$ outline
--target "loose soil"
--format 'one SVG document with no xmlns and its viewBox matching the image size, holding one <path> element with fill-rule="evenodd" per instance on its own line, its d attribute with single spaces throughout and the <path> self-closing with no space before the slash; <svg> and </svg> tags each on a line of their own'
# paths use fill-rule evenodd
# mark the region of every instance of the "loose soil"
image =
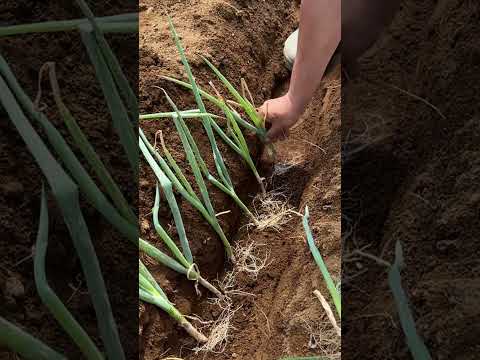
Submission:
<svg viewBox="0 0 480 360">
<path fill-rule="evenodd" d="M 242 271 L 236 275 L 236 287 L 249 294 L 233 296 L 234 309 L 238 309 L 233 316 L 227 344 L 220 352 L 192 352 L 196 345 L 169 317 L 154 306 L 141 303 L 139 331 L 141 358 L 151 360 L 175 356 L 187 359 L 276 359 L 288 355 L 311 355 L 327 353 L 333 357 L 339 357 L 339 340 L 334 334 L 323 309 L 312 293 L 317 288 L 328 298 L 321 276 L 307 247 L 300 217 L 293 214 L 288 215 L 288 222 L 279 230 L 260 231 L 245 226 L 248 222 L 225 195 L 210 186 L 210 192 L 216 212 L 233 211 L 220 217 L 221 223 L 236 249 L 244 249 L 255 243 L 255 254 L 262 259 L 268 256 L 267 267 L 255 278 Z M 140 55 L 140 85 L 141 113 L 170 111 L 160 89 L 164 87 L 181 109 L 195 108 L 192 95 L 160 79 L 161 75 L 184 77 L 181 63 L 168 29 L 165 13 L 170 14 L 182 39 L 196 79 L 205 88 L 213 77 L 198 55 L 206 55 L 237 87 L 242 76 L 247 82 L 259 106 L 264 100 L 280 94 L 287 88 L 289 75 L 284 65 L 282 54 L 283 42 L 297 24 L 297 5 L 290 1 L 174 1 L 142 0 L 141 8 Z M 340 280 L 340 69 L 336 70 L 323 84 L 288 141 L 276 144 L 277 156 L 276 168 L 262 171 L 267 178 L 268 189 L 280 193 L 286 206 L 302 214 L 306 205 L 310 207 L 312 228 L 319 247 L 335 279 Z M 225 260 L 222 244 L 197 213 L 177 195 L 194 256 L 202 272 L 209 279 L 223 280 L 227 273 L 237 269 Z M 220 308 L 209 303 L 205 291 L 200 298 L 195 293 L 194 286 L 184 278 L 145 258 L 147 264 L 170 298 L 184 314 L 199 316 L 204 322 L 218 319 Z M 227 147 L 218 142 L 238 191 L 250 208 L 260 210 L 258 199 L 253 200 L 259 190 L 251 173 Z M 142 162 L 140 186 L 140 219 L 142 236 L 161 248 L 161 242 L 155 234 L 151 220 L 155 180 L 150 170 Z M 172 123 L 164 120 L 141 123 L 152 143 L 158 130 L 162 130 L 167 146 L 186 169 L 184 152 Z M 210 168 L 214 170 L 210 146 L 201 125 L 192 119 L 189 123 L 195 139 Z M 174 237 L 175 228 L 170 215 L 166 212 L 160 215 L 162 222 Z M 262 150 L 256 138 L 248 137 L 253 155 L 259 160 Z M 202 327 L 199 322 L 194 321 L 195 326 Z M 193 178 L 187 169 L 187 177 Z"/>
<path fill-rule="evenodd" d="M 35 243 L 40 207 L 40 197 L 41 185 L 44 178 L 11 121 L 1 108 L 0 113 L 0 218 L 1 225 L 0 248 L 0 314 L 72 359 L 82 358 L 78 350 L 38 298 L 33 278 L 32 247 Z M 133 206 L 136 207 L 137 195 L 136 179 L 130 174 L 129 167 L 115 133 L 94 72 L 79 35 L 73 32 L 32 35 L 24 35 L 0 38 L 0 50 L 29 96 L 34 99 L 38 90 L 38 71 L 46 61 L 56 61 L 58 77 L 64 100 Z M 129 359 L 137 357 L 137 339 L 131 335 L 136 333 L 137 304 L 138 292 L 136 265 L 137 250 L 105 223 L 91 207 L 83 204 L 82 208 L 97 252 L 124 347 Z M 86 331 L 98 342 L 96 318 L 70 237 L 53 198 L 49 198 L 50 231 L 47 261 L 47 276 L 51 285 Z M 4 25 L 79 18 L 83 16 L 74 2 L 41 2 L 25 0 L 21 1 L 3 1 L 0 5 L 0 24 Z M 137 50 L 137 36 L 117 36 L 108 38 L 133 84 L 137 84 L 138 68 L 136 57 L 130 55 Z M 93 4 L 91 8 L 98 16 L 137 11 L 137 2 L 113 1 L 107 6 L 103 3 Z M 48 81 L 44 81 L 42 101 L 47 116 L 69 140 L 66 130 L 53 102 Z M 0 349 L 0 359 L 18 359 L 15 355 L 4 349 Z"/>
<path fill-rule="evenodd" d="M 352 251 L 357 248 L 392 261 L 395 241 L 401 241 L 404 250 L 406 266 L 403 272 L 403 283 L 410 297 L 418 329 L 435 359 L 476 359 L 479 349 L 478 340 L 480 313 L 477 305 L 480 296 L 479 269 L 480 164 L 479 159 L 480 122 L 478 105 L 471 102 L 479 92 L 480 51 L 478 37 L 480 29 L 480 3 L 466 1 L 405 1 L 391 28 L 372 52 L 360 61 L 360 78 L 352 81 L 343 90 L 343 117 L 345 154 L 342 172 L 344 198 L 343 209 L 345 246 L 343 294 L 344 300 L 343 359 L 410 359 L 400 327 L 384 269 L 371 262 L 352 258 Z M 428 105 L 405 91 L 418 96 L 432 104 Z"/>
</svg>

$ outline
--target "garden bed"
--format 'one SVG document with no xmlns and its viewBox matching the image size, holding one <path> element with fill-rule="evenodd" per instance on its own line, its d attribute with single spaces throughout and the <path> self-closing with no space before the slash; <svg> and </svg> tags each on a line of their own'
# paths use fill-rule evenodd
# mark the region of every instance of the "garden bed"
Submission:
<svg viewBox="0 0 480 360">
<path fill-rule="evenodd" d="M 33 276 L 33 254 L 40 211 L 40 196 L 42 183 L 45 179 L 8 116 L 1 109 L 0 117 L 0 221 L 2 225 L 0 246 L 0 315 L 19 326 L 55 349 L 67 355 L 69 359 L 81 359 L 78 349 L 39 298 Z M 39 69 L 47 62 L 55 62 L 59 81 L 64 101 L 76 117 L 81 127 L 129 201 L 136 209 L 137 191 L 135 178 L 128 171 L 129 167 L 114 129 L 94 71 L 78 32 L 57 32 L 44 34 L 26 34 L 0 38 L 0 52 L 9 64 L 18 80 L 31 99 L 35 99 L 38 91 Z M 136 261 L 137 250 L 120 235 L 82 199 L 82 207 L 101 265 L 113 310 L 127 358 L 132 358 L 136 352 L 136 339 L 131 336 L 136 326 L 131 320 L 136 318 L 137 288 L 137 274 L 126 259 Z M 61 214 L 52 198 L 49 202 L 50 232 L 47 259 L 47 274 L 49 282 L 67 307 L 96 342 L 100 343 L 96 318 L 74 248 Z M 81 18 L 83 14 L 75 3 L 23 1 L 4 1 L 0 6 L 0 24 L 26 24 L 36 22 Z M 137 49 L 137 35 L 109 35 L 108 39 L 133 85 L 137 82 L 138 71 L 137 58 L 129 55 Z M 69 143 L 73 144 L 54 103 L 48 80 L 43 79 L 41 105 L 46 116 L 61 132 Z M 136 2 L 128 1 L 106 6 L 100 3 L 91 7 L 95 14 L 101 16 L 137 11 Z M 8 283 L 15 283 L 20 296 L 12 298 Z M 0 348 L 0 358 L 15 356 L 7 350 Z"/>
<path fill-rule="evenodd" d="M 367 353 L 369 359 L 408 359 L 412 357 L 407 351 L 384 269 L 369 260 L 351 261 L 353 249 L 358 248 L 391 261 L 396 240 L 403 244 L 406 265 L 402 275 L 405 288 L 410 296 L 418 330 L 435 359 L 474 359 L 478 350 L 478 327 L 480 316 L 477 306 L 480 290 L 478 283 L 479 223 L 479 130 L 478 105 L 470 103 L 479 91 L 478 41 L 480 5 L 466 2 L 425 1 L 421 2 L 405 2 L 390 31 L 381 40 L 374 51 L 367 54 L 360 63 L 361 80 L 352 82 L 343 89 L 342 121 L 345 129 L 343 136 L 347 139 L 348 132 L 358 134 L 356 142 L 347 147 L 364 146 L 364 150 L 351 158 L 348 164 L 342 167 L 345 228 L 353 230 L 346 241 L 344 258 L 346 278 L 353 278 L 343 284 L 346 314 L 354 314 L 343 331 L 345 354 L 358 354 L 344 359 L 362 358 Z"/>
</svg>

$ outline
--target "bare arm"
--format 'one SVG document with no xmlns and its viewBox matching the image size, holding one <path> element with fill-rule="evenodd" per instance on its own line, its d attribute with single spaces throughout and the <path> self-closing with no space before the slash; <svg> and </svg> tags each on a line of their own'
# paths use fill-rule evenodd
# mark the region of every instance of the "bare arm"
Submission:
<svg viewBox="0 0 480 360">
<path fill-rule="evenodd" d="M 289 91 L 288 93 L 292 100 L 295 106 L 304 109 L 309 103 L 320 83 L 326 68 L 332 56 L 340 41 L 341 33 L 341 5 L 339 0 L 303 0 L 301 7 L 301 12 L 299 38 L 297 53 L 293 69 Z"/>
<path fill-rule="evenodd" d="M 341 0 L 303 0 L 301 5 L 300 26 L 297 53 L 292 73 L 289 90 L 284 96 L 266 101 L 258 111 L 267 117 L 266 121 L 272 125 L 266 137 L 268 141 L 274 141 L 288 135 L 288 130 L 296 123 L 310 101 L 319 85 L 328 64 L 340 41 L 341 33 Z"/>
</svg>

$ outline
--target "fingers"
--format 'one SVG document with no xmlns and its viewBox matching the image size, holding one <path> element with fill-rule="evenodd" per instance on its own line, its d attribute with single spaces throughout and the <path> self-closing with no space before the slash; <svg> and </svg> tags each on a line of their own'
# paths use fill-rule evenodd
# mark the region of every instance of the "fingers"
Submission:
<svg viewBox="0 0 480 360">
<path fill-rule="evenodd" d="M 269 105 L 269 100 L 266 100 L 260 108 L 256 109 L 260 117 L 261 116 L 264 121 L 266 128 L 268 129 L 265 141 L 268 143 L 283 140 L 288 136 L 288 129 L 285 128 L 280 121 L 271 121 L 273 120 L 268 111 Z"/>
<path fill-rule="evenodd" d="M 266 136 L 266 142 L 268 143 L 277 141 L 284 140 L 288 137 L 289 133 L 289 130 L 280 124 L 280 122 L 273 122 L 271 127 Z"/>
<path fill-rule="evenodd" d="M 264 102 L 258 109 L 257 107 L 257 112 L 258 114 L 262 119 L 266 117 L 266 114 L 267 102 Z"/>
<path fill-rule="evenodd" d="M 262 119 L 265 124 L 271 123 L 270 122 L 268 109 L 269 107 L 269 100 L 266 100 L 261 107 L 257 109 L 258 116 L 259 115 Z"/>
</svg>

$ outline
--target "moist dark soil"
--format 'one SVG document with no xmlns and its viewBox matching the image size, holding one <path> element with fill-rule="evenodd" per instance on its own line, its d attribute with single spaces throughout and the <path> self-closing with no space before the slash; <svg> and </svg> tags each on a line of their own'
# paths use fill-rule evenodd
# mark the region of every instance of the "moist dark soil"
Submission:
<svg viewBox="0 0 480 360">
<path fill-rule="evenodd" d="M 343 117 L 345 154 L 342 172 L 344 199 L 343 206 L 345 237 L 343 297 L 344 307 L 343 357 L 347 359 L 410 359 L 388 285 L 386 272 L 375 264 L 364 260 L 350 261 L 353 249 L 357 248 L 392 261 L 395 242 L 400 241 L 403 246 L 406 264 L 403 274 L 404 287 L 408 292 L 418 329 L 434 359 L 474 359 L 478 357 L 478 326 L 480 315 L 477 304 L 480 294 L 479 276 L 480 184 L 479 142 L 480 138 L 479 106 L 471 103 L 479 91 L 479 34 L 480 3 L 465 1 L 433 1 L 411 2 L 405 1 L 391 28 L 375 48 L 360 61 L 360 77 L 343 88 Z"/>
<path fill-rule="evenodd" d="M 139 329 L 141 358 L 151 360 L 174 356 L 186 359 L 277 359 L 286 355 L 339 354 L 339 339 L 331 339 L 334 345 L 314 341 L 323 334 L 319 329 L 331 327 L 319 302 L 311 293 L 315 288 L 327 294 L 319 272 L 306 245 L 301 220 L 297 215 L 290 214 L 288 223 L 279 230 L 256 230 L 245 226 L 248 222 L 229 198 L 215 188 L 209 187 L 216 212 L 232 211 L 219 219 L 235 248 L 245 248 L 252 243 L 256 245 L 260 259 L 268 255 L 268 266 L 255 279 L 242 271 L 237 275 L 236 286 L 250 295 L 233 297 L 234 308 L 238 309 L 232 319 L 227 345 L 221 352 L 194 352 L 195 342 L 166 315 L 154 306 L 141 304 Z M 192 95 L 161 79 L 162 75 L 185 77 L 175 46 L 168 29 L 166 13 L 170 14 L 182 39 L 197 82 L 206 89 L 212 79 L 218 89 L 222 87 L 203 63 L 199 55 L 207 56 L 238 89 L 241 77 L 245 79 L 258 106 L 268 98 L 278 95 L 288 87 L 289 74 L 285 68 L 282 52 L 284 41 L 297 24 L 297 4 L 289 1 L 171 1 L 145 0 L 141 3 L 140 60 L 140 85 L 141 113 L 171 111 L 160 88 L 165 88 L 180 109 L 196 108 Z M 277 157 L 276 168 L 261 172 L 266 178 L 268 190 L 279 192 L 293 210 L 303 213 L 306 204 L 311 210 L 311 224 L 319 246 L 334 277 L 338 280 L 340 275 L 340 74 L 338 70 L 325 80 L 312 103 L 288 141 L 276 144 Z M 194 256 L 203 274 L 209 279 L 222 279 L 233 267 L 225 258 L 222 243 L 197 213 L 177 195 Z M 185 315 L 195 315 L 206 321 L 216 320 L 220 314 L 219 308 L 209 303 L 207 292 L 197 297 L 193 283 L 146 258 L 146 263 L 171 300 Z M 260 192 L 250 171 L 220 140 L 219 145 L 240 196 L 254 211 L 259 201 L 252 199 Z M 142 162 L 140 184 L 140 216 L 142 236 L 161 248 L 161 242 L 155 233 L 151 219 L 155 180 L 150 170 Z M 185 171 L 188 178 L 192 179 L 180 141 L 170 120 L 159 120 L 140 123 L 152 143 L 157 132 L 161 130 L 169 149 Z M 210 169 L 214 169 L 210 145 L 200 123 L 190 119 L 189 127 Z M 175 226 L 167 211 L 161 215 L 161 221 L 175 238 Z M 253 156 L 259 160 L 262 150 L 257 140 L 249 136 Z"/>
<path fill-rule="evenodd" d="M 32 248 L 35 242 L 40 208 L 40 194 L 43 176 L 9 118 L 0 110 L 0 220 L 1 224 L 0 255 L 0 314 L 72 359 L 82 358 L 78 350 L 38 298 L 33 278 Z M 33 100 L 38 92 L 38 72 L 44 63 L 50 61 L 56 62 L 57 73 L 64 100 L 112 174 L 135 208 L 137 200 L 137 183 L 130 171 L 121 146 L 111 125 L 111 120 L 94 72 L 79 35 L 73 32 L 14 36 L 0 39 L 0 52 L 10 65 L 18 80 Z M 131 335 L 136 333 L 137 305 L 137 279 L 136 264 L 137 250 L 105 223 L 93 209 L 83 203 L 82 208 L 97 252 L 124 347 L 129 359 L 137 357 L 137 339 Z M 49 198 L 50 228 L 47 262 L 47 276 L 51 285 L 77 319 L 94 339 L 99 342 L 95 315 L 69 234 L 55 205 L 54 198 Z M 0 24 L 5 25 L 77 18 L 83 16 L 73 2 L 4 1 L 0 5 Z M 137 52 L 137 36 L 115 36 L 108 38 L 132 84 L 137 84 L 138 70 L 137 57 L 130 54 Z M 42 86 L 43 93 L 41 104 L 49 120 L 56 125 L 68 140 L 67 132 L 53 103 L 48 81 L 43 81 Z M 104 3 L 90 4 L 93 11 L 98 16 L 137 11 L 137 2 L 111 1 L 108 5 Z M 5 349 L 0 349 L 0 359 L 18 358 Z M 12 283 L 18 291 L 12 295 Z"/>
</svg>

